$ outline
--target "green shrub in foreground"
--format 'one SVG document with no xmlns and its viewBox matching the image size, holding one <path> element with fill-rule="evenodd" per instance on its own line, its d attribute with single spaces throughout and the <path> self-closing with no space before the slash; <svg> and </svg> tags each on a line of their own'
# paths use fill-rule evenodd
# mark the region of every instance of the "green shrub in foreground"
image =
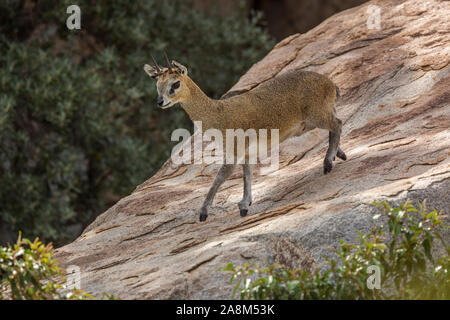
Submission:
<svg viewBox="0 0 450 320">
<path fill-rule="evenodd" d="M 67 289 L 64 283 L 60 284 L 53 283 L 53 279 L 60 278 L 64 275 L 53 257 L 53 249 L 51 244 L 45 245 L 36 238 L 34 243 L 27 239 L 21 239 L 21 234 L 16 242 L 13 246 L 0 247 L 0 300 L 8 298 L 13 299 L 39 300 L 44 299 L 82 299 L 93 298 L 92 296 L 77 289 L 71 290 Z"/>
<path fill-rule="evenodd" d="M 448 227 L 441 221 L 437 210 L 427 212 L 425 204 L 419 204 L 417 209 L 408 202 L 394 209 L 386 202 L 374 203 L 380 210 L 380 214 L 374 215 L 374 221 L 385 216 L 386 223 L 374 227 L 370 233 L 365 235 L 359 233 L 359 244 L 352 244 L 341 241 L 340 247 L 337 251 L 337 258 L 327 259 L 325 268 L 317 268 L 311 272 L 299 269 L 290 270 L 278 265 L 272 265 L 267 268 L 251 267 L 246 264 L 242 267 L 230 264 L 221 270 L 232 272 L 230 283 L 237 281 L 232 295 L 239 291 L 241 299 L 450 299 L 450 247 L 443 239 L 440 232 Z M 373 269 L 368 273 L 368 266 L 378 267 L 380 271 L 380 289 L 369 289 L 367 285 L 368 280 L 373 274 Z M 439 241 L 446 253 L 440 257 L 436 258 L 437 253 L 433 251 L 435 242 Z"/>
</svg>

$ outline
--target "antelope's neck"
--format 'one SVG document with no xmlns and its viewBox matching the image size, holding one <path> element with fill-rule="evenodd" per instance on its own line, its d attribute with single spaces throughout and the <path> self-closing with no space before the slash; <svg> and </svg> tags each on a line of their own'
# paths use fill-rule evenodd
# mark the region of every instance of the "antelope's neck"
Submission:
<svg viewBox="0 0 450 320">
<path fill-rule="evenodd" d="M 216 100 L 209 98 L 188 76 L 186 83 L 190 91 L 190 97 L 185 101 L 181 103 L 182 108 L 187 112 L 192 121 L 206 121 L 212 117 L 217 116 L 217 104 Z"/>
</svg>

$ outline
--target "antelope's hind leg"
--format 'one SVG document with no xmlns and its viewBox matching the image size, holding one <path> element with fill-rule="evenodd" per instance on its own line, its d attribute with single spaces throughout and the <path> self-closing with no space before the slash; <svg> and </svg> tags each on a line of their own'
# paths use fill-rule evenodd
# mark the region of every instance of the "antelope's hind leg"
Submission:
<svg viewBox="0 0 450 320">
<path fill-rule="evenodd" d="M 340 147 L 339 146 L 337 152 L 336 156 L 341 159 L 345 161 L 346 160 L 347 160 L 346 154 L 342 151 Z"/>
<path fill-rule="evenodd" d="M 235 164 L 223 164 L 219 170 L 209 191 L 200 209 L 200 221 L 205 221 L 208 215 L 208 209 L 211 205 L 216 194 L 219 188 L 232 173 L 235 167 Z"/>
<path fill-rule="evenodd" d="M 243 164 L 243 174 L 244 186 L 243 199 L 239 202 L 238 206 L 240 210 L 240 213 L 241 217 L 245 217 L 247 215 L 249 207 L 250 206 L 252 202 L 251 185 L 251 180 L 253 165 L 247 164 Z"/>
<path fill-rule="evenodd" d="M 342 121 L 336 117 L 332 117 L 334 118 L 330 125 L 325 128 L 329 130 L 329 145 L 324 161 L 324 174 L 329 173 L 332 169 L 332 162 L 336 156 L 344 161 L 347 158 L 344 152 L 340 148 L 339 146 L 342 129 Z"/>
</svg>

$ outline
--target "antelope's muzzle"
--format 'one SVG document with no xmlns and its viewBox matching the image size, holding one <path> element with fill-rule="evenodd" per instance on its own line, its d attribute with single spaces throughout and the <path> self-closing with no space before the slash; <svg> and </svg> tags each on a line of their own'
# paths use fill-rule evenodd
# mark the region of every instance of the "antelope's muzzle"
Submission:
<svg viewBox="0 0 450 320">
<path fill-rule="evenodd" d="M 162 106 L 164 102 L 164 101 L 163 97 L 159 96 L 157 99 L 157 104 L 160 106 Z"/>
</svg>

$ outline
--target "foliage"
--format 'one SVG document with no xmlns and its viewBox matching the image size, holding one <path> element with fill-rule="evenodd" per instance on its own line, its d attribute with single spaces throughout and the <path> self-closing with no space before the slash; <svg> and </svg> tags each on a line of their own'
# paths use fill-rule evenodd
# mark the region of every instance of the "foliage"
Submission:
<svg viewBox="0 0 450 320">
<path fill-rule="evenodd" d="M 311 272 L 300 269 L 289 270 L 279 265 L 271 265 L 267 268 L 251 267 L 247 264 L 242 267 L 231 264 L 222 269 L 232 273 L 230 282 L 237 281 L 233 293 L 240 291 L 240 299 L 446 299 L 450 299 L 450 247 L 442 238 L 441 231 L 447 229 L 436 210 L 428 212 L 424 204 L 419 204 L 417 209 L 408 202 L 394 208 L 387 203 L 374 203 L 382 212 L 374 216 L 374 220 L 384 217 L 385 223 L 374 227 L 370 233 L 365 235 L 359 233 L 359 244 L 352 244 L 341 241 L 340 247 L 337 251 L 337 258 L 327 258 L 325 268 L 317 268 Z M 368 283 L 374 284 L 373 271 L 370 266 L 378 267 L 380 271 L 380 287 L 369 289 Z M 446 251 L 445 255 L 435 259 L 433 252 L 437 240 Z"/>
<path fill-rule="evenodd" d="M 53 257 L 53 249 L 51 244 L 45 245 L 36 238 L 34 243 L 27 239 L 22 239 L 20 234 L 17 242 L 12 246 L 0 247 L 0 300 L 9 297 L 12 299 L 40 300 L 45 299 L 80 299 L 93 298 L 88 294 L 83 292 L 77 288 L 70 290 L 63 284 L 56 284 L 51 281 L 55 278 L 63 276 Z M 9 290 L 9 294 L 4 293 Z"/>
<path fill-rule="evenodd" d="M 255 62 L 261 58 L 273 45 L 273 41 L 261 26 L 261 15 L 253 14 L 249 20 L 248 10 L 243 7 L 224 17 L 214 10 L 208 13 L 196 11 L 189 1 L 169 1 L 81 0 L 77 2 L 81 9 L 81 30 L 66 29 L 67 7 L 73 3 L 69 0 L 10 0 L 0 2 L 0 221 L 14 231 L 21 229 L 29 237 L 39 236 L 45 241 L 52 241 L 59 245 L 71 239 L 66 227 L 79 223 L 86 225 L 100 212 L 126 194 L 152 174 L 170 154 L 171 147 L 170 134 L 175 128 L 192 126 L 180 107 L 164 112 L 155 108 L 156 92 L 154 80 L 150 79 L 141 68 L 150 61 L 150 52 L 162 62 L 162 52 L 188 66 L 191 77 L 211 96 L 219 97 Z"/>
</svg>

